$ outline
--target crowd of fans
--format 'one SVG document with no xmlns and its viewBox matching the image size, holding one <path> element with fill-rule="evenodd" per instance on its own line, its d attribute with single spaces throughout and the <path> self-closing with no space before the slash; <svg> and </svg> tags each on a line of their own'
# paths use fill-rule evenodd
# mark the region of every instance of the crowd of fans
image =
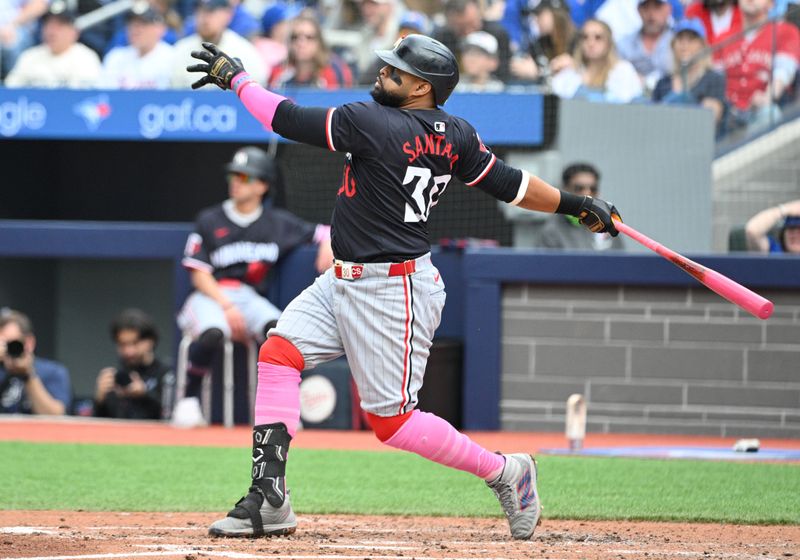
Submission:
<svg viewBox="0 0 800 560">
<path fill-rule="evenodd" d="M 692 0 L 686 6 L 682 0 L 305 0 L 137 0 L 130 11 L 86 28 L 80 17 L 112 0 L 0 0 L 0 78 L 6 87 L 44 87 L 148 89 L 188 88 L 193 78 L 185 70 L 191 52 L 208 40 L 241 60 L 253 78 L 274 89 L 301 85 L 327 89 L 373 85 L 379 66 L 373 50 L 391 47 L 400 36 L 421 32 L 439 39 L 458 55 L 462 68 L 461 91 L 498 91 L 510 86 L 535 86 L 563 97 L 622 103 L 645 101 L 700 104 L 711 108 L 719 124 L 734 127 L 757 124 L 774 117 L 784 103 L 794 96 L 800 55 L 800 34 L 796 25 L 800 6 L 783 0 Z"/>
</svg>

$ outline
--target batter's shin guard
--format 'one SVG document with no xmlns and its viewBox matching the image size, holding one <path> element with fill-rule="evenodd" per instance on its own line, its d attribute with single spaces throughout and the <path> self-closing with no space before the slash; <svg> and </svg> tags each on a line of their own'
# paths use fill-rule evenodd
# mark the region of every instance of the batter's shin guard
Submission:
<svg viewBox="0 0 800 560">
<path fill-rule="evenodd" d="M 275 423 L 253 426 L 252 485 L 258 487 L 266 498 L 270 505 L 277 508 L 283 505 L 286 498 L 285 467 L 291 438 L 284 423 Z"/>
</svg>

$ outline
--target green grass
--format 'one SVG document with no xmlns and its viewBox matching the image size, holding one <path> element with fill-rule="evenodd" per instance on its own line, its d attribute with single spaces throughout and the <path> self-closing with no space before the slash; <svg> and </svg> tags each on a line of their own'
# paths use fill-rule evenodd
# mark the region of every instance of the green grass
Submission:
<svg viewBox="0 0 800 560">
<path fill-rule="evenodd" d="M 248 486 L 250 457 L 247 449 L 229 448 L 27 443 L 0 442 L 0 509 L 122 510 L 127 511 L 226 511 Z M 740 523 L 800 524 L 800 468 L 794 465 L 692 461 L 540 456 L 540 491 L 547 518 L 701 521 Z M 500 516 L 500 509 L 492 494 L 473 476 L 436 465 L 410 454 L 355 451 L 292 450 L 287 473 L 294 507 L 300 513 L 336 513 L 465 516 Z"/>
</svg>

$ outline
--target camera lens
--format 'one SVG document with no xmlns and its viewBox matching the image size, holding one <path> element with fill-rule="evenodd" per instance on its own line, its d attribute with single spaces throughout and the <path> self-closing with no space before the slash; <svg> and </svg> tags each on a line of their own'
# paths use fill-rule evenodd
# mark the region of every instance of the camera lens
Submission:
<svg viewBox="0 0 800 560">
<path fill-rule="evenodd" d="M 24 351 L 24 343 L 19 340 L 12 340 L 6 342 L 6 352 L 8 356 L 13 358 L 17 358 L 23 355 Z"/>
<path fill-rule="evenodd" d="M 131 383 L 132 379 L 128 371 L 117 371 L 115 374 L 115 384 L 121 387 L 125 387 Z"/>
</svg>

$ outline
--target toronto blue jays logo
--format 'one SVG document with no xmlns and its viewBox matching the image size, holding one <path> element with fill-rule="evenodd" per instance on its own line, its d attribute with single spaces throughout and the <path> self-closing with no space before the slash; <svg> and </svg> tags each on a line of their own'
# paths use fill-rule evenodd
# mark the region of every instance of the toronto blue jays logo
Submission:
<svg viewBox="0 0 800 560">
<path fill-rule="evenodd" d="M 107 95 L 99 95 L 85 99 L 74 105 L 73 109 L 76 114 L 84 119 L 88 129 L 93 131 L 97 130 L 101 123 L 109 117 L 113 111 Z"/>
</svg>

